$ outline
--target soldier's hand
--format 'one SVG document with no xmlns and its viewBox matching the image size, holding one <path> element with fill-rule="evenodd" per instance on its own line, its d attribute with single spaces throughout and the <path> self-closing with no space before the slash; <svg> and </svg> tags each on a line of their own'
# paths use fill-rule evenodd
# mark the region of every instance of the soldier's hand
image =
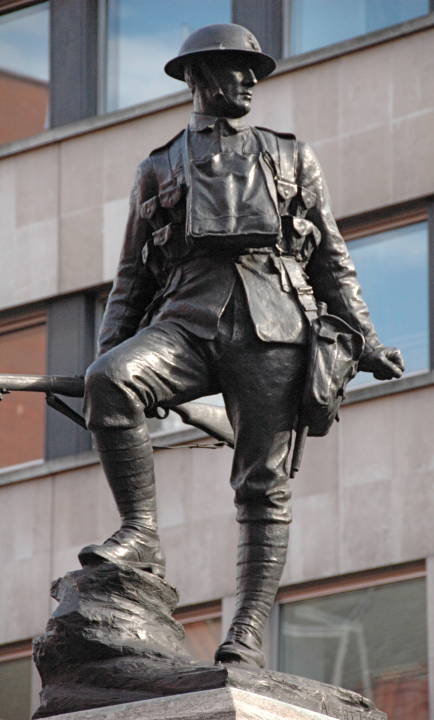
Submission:
<svg viewBox="0 0 434 720">
<path fill-rule="evenodd" d="M 372 372 L 375 378 L 381 380 L 385 380 L 402 377 L 404 369 L 404 362 L 401 352 L 396 348 L 380 346 L 365 356 L 359 363 L 359 370 Z"/>
</svg>

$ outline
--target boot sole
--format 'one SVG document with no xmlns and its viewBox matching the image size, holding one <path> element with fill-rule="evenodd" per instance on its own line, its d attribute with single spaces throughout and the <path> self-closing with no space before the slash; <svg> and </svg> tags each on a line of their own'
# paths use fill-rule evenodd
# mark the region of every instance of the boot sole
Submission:
<svg viewBox="0 0 434 720">
<path fill-rule="evenodd" d="M 88 548 L 85 548 L 79 553 L 78 558 L 83 567 L 100 565 L 104 563 L 125 564 L 141 570 L 150 572 L 164 579 L 165 571 L 165 566 L 159 563 L 151 562 L 145 562 L 137 560 L 131 560 L 127 557 L 118 555 L 102 548 L 89 546 Z"/>
</svg>

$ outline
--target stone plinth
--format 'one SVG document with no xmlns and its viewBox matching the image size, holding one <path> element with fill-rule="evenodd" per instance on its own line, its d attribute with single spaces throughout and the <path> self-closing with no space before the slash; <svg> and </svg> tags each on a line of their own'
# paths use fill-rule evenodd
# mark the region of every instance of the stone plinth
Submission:
<svg viewBox="0 0 434 720">
<path fill-rule="evenodd" d="M 345 715 L 336 716 L 317 712 L 255 693 L 234 688 L 224 688 L 183 694 L 99 708 L 56 716 L 56 720 L 252 720 L 341 720 L 361 720 L 363 714 L 357 709 L 348 709 Z"/>
</svg>

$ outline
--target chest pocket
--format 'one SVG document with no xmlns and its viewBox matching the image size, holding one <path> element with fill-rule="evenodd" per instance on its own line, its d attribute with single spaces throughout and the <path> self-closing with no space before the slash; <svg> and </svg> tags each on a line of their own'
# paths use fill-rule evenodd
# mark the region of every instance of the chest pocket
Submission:
<svg viewBox="0 0 434 720">
<path fill-rule="evenodd" d="M 148 260 L 151 243 L 164 267 L 183 257 L 187 252 L 184 229 L 185 221 L 185 185 L 182 177 L 172 175 L 168 172 L 169 178 L 161 183 L 158 194 L 143 202 L 140 208 L 140 216 L 147 221 L 152 231 L 152 236 L 145 245 L 142 252 L 142 259 L 145 264 Z"/>
<path fill-rule="evenodd" d="M 185 196 L 185 187 L 181 178 L 177 179 L 171 178 L 167 183 L 160 187 L 159 194 L 159 201 L 161 208 L 165 211 L 167 219 L 179 223 L 185 219 L 185 205 L 182 201 Z"/>
<path fill-rule="evenodd" d="M 207 248 L 223 249 L 233 242 L 243 248 L 247 237 L 256 246 L 256 237 L 260 246 L 274 244 L 281 234 L 280 219 L 276 190 L 271 170 L 265 161 L 258 142 L 253 143 L 251 152 L 243 153 L 229 147 L 223 151 L 214 152 L 195 160 L 192 150 L 190 134 L 187 130 L 184 137 L 183 150 L 183 163 L 188 189 L 186 208 L 186 235 L 196 243 L 206 243 Z"/>
<path fill-rule="evenodd" d="M 280 177 L 276 177 L 276 187 L 279 200 L 279 208 L 281 216 L 285 216 L 289 214 L 289 209 L 293 200 L 297 195 L 298 191 L 298 187 L 295 182 Z"/>
<path fill-rule="evenodd" d="M 261 156 L 256 154 L 241 155 L 235 152 L 221 152 L 203 160 L 190 162 L 191 185 L 187 205 L 187 234 L 193 237 L 263 235 L 277 237 L 280 233 L 280 223 L 277 207 L 277 197 L 271 178 L 267 178 L 267 169 Z"/>
</svg>

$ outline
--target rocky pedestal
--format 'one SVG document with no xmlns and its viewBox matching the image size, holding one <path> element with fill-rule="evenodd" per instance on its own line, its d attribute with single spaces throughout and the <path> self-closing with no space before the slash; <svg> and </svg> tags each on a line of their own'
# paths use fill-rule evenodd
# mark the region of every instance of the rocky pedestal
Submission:
<svg viewBox="0 0 434 720">
<path fill-rule="evenodd" d="M 89 720 L 107 718 L 131 720 L 141 717 L 152 718 L 151 708 L 156 712 L 155 718 L 186 718 L 184 711 L 192 701 L 189 718 L 262 718 L 283 717 L 293 720 L 327 717 L 342 720 L 387 720 L 386 715 L 375 708 L 371 702 L 356 693 L 310 680 L 276 672 L 250 670 L 235 666 L 210 666 L 197 663 L 187 654 L 183 646 L 184 628 L 171 617 L 177 601 L 177 592 L 161 578 L 128 566 L 108 563 L 70 573 L 53 583 L 52 595 L 60 603 L 48 623 L 46 632 L 34 642 L 34 658 L 42 679 L 41 704 L 33 718 L 40 718 L 63 713 L 82 711 L 77 717 Z M 269 714 L 265 707 L 260 712 L 252 707 L 272 702 L 289 707 L 292 714 Z M 208 699 L 224 703 L 220 709 L 205 711 L 203 703 Z M 152 699 L 152 705 L 133 702 Z M 239 699 L 237 709 L 232 707 L 234 698 Z M 260 698 L 252 702 L 250 695 Z M 91 708 L 105 708 L 97 712 Z"/>
</svg>

